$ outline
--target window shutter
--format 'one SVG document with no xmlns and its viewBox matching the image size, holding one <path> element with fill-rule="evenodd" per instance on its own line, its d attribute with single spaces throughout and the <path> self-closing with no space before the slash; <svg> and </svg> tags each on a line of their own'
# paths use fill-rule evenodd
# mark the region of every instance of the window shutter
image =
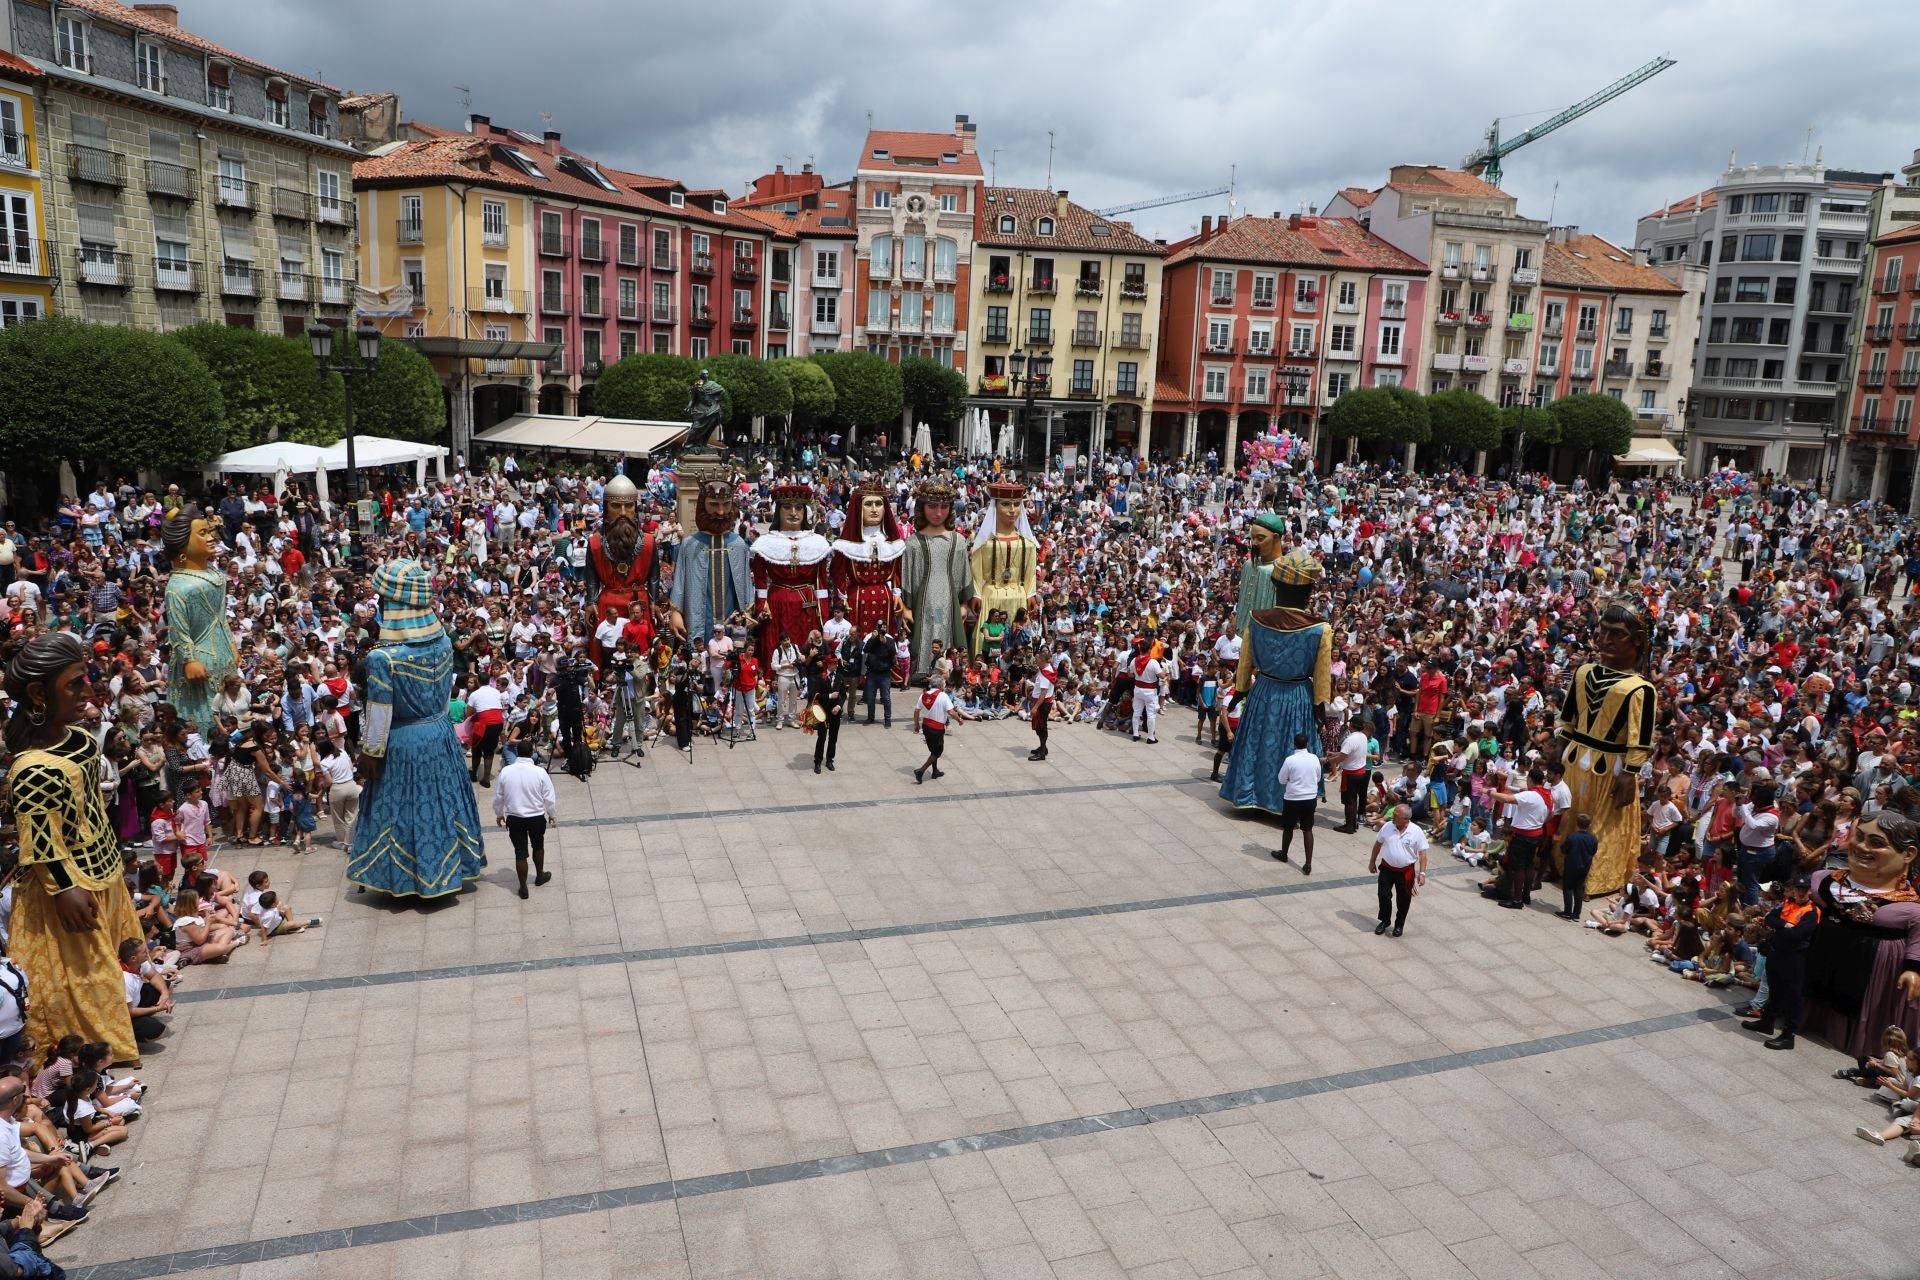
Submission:
<svg viewBox="0 0 1920 1280">
<path fill-rule="evenodd" d="M 231 66 L 225 62 L 212 61 L 207 64 L 207 81 L 210 85 L 223 88 L 230 88 L 231 74 Z"/>
<path fill-rule="evenodd" d="M 304 240 L 297 236 L 288 236 L 284 235 L 279 237 L 279 257 L 284 260 L 290 260 L 304 262 L 307 256 L 307 246 Z"/>
<path fill-rule="evenodd" d="M 108 149 L 110 140 L 107 122 L 101 118 L 76 114 L 72 118 L 73 137 L 76 143 L 100 149 Z"/>
<path fill-rule="evenodd" d="M 156 212 L 153 219 L 156 239 L 177 242 L 189 242 L 188 221 L 184 215 Z"/>
<path fill-rule="evenodd" d="M 149 134 L 149 153 L 154 160 L 176 165 L 181 163 L 181 145 L 179 136 L 171 133 L 153 130 Z"/>
<path fill-rule="evenodd" d="M 250 262 L 254 259 L 254 240 L 250 230 L 226 227 L 222 231 L 222 241 L 223 253 L 227 258 Z"/>
<path fill-rule="evenodd" d="M 117 233 L 114 208 L 107 205 L 78 203 L 77 210 L 81 239 L 85 242 L 110 246 L 117 243 Z"/>
<path fill-rule="evenodd" d="M 310 115 L 321 118 L 327 117 L 329 110 L 329 100 L 324 94 L 312 93 L 309 99 L 309 111 Z"/>
<path fill-rule="evenodd" d="M 283 102 L 288 101 L 289 87 L 286 81 L 277 79 L 269 79 L 266 83 L 266 92 L 268 97 L 273 100 Z"/>
</svg>

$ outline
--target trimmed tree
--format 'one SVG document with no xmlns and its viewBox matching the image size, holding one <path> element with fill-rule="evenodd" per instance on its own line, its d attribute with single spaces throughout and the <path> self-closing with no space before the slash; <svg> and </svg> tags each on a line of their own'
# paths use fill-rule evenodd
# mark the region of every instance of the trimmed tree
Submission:
<svg viewBox="0 0 1920 1280">
<path fill-rule="evenodd" d="M 790 396 L 792 421 L 795 426 L 811 426 L 830 419 L 834 413 L 836 402 L 834 384 L 824 369 L 814 361 L 800 357 L 787 357 L 772 362 L 773 369 L 787 381 Z"/>
<path fill-rule="evenodd" d="M 835 406 L 830 421 L 855 432 L 861 427 L 890 425 L 898 422 L 905 404 L 904 389 L 900 367 L 879 356 L 864 352 L 833 352 L 809 357 L 824 370 L 834 385 Z"/>
<path fill-rule="evenodd" d="M 274 440 L 341 432 L 338 404 L 331 404 L 308 342 L 254 330 L 202 323 L 166 335 L 167 339 L 194 353 L 208 367 L 220 386 L 227 427 L 226 448 L 239 449 Z"/>
<path fill-rule="evenodd" d="M 756 417 L 785 417 L 792 409 L 792 394 L 786 379 L 763 360 L 749 355 L 722 354 L 711 357 L 706 366 L 712 377 L 725 388 L 731 421 L 738 423 Z"/>
<path fill-rule="evenodd" d="M 595 407 L 597 412 L 608 417 L 663 421 L 686 421 L 691 386 L 702 366 L 690 358 L 666 354 L 638 353 L 624 358 L 605 370 L 595 384 Z"/>
<path fill-rule="evenodd" d="M 1500 410 L 1491 401 L 1468 389 L 1451 389 L 1426 396 L 1432 442 L 1449 448 L 1476 451 L 1493 450 L 1501 440 Z"/>
<path fill-rule="evenodd" d="M 1424 442 L 1431 434 L 1424 403 L 1416 393 L 1397 387 L 1376 387 L 1353 390 L 1341 395 L 1327 413 L 1325 421 L 1330 432 L 1337 436 L 1358 440 L 1410 443 Z"/>
<path fill-rule="evenodd" d="M 1546 409 L 1523 404 L 1514 404 L 1500 410 L 1502 431 L 1509 440 L 1517 436 L 1527 445 L 1535 444 L 1554 445 L 1561 442 L 1559 421 Z"/>
<path fill-rule="evenodd" d="M 64 460 L 117 470 L 198 468 L 222 452 L 227 432 L 218 380 L 193 352 L 156 334 L 58 317 L 0 329 L 0 430 L 8 461 L 50 470 Z"/>
<path fill-rule="evenodd" d="M 1581 470 L 1591 474 L 1595 451 L 1610 457 L 1623 454 L 1630 448 L 1633 435 L 1633 414 L 1622 401 L 1601 394 L 1575 394 L 1555 400 L 1546 409 L 1558 423 L 1563 445 L 1585 451 Z"/>
<path fill-rule="evenodd" d="M 446 401 L 431 362 L 403 340 L 385 339 L 370 377 L 357 377 L 353 389 L 355 435 L 433 443 L 446 431 Z M 332 444 L 344 435 L 344 388 L 341 374 L 328 374 L 324 411 L 294 433 L 295 440 L 321 445 Z M 358 365 L 360 361 L 352 330 L 343 328 L 336 331 L 332 359 Z"/>
<path fill-rule="evenodd" d="M 961 418 L 966 409 L 967 383 L 963 373 L 925 357 L 911 357 L 901 361 L 900 370 L 905 401 L 916 420 L 923 420 L 934 426 L 951 425 Z"/>
</svg>

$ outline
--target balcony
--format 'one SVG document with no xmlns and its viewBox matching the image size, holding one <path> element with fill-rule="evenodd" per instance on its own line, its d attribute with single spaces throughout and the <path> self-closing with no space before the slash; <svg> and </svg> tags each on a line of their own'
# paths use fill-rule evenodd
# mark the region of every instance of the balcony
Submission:
<svg viewBox="0 0 1920 1280">
<path fill-rule="evenodd" d="M 694 253 L 690 258 L 689 268 L 692 273 L 699 275 L 711 276 L 715 273 L 713 259 L 710 253 Z"/>
<path fill-rule="evenodd" d="M 1808 305 L 1809 314 L 1840 315 L 1850 315 L 1853 309 L 1851 298 L 1841 296 L 1830 303 L 1823 294 L 1817 290 Z"/>
<path fill-rule="evenodd" d="M 72 182 L 117 189 L 125 186 L 125 158 L 118 152 L 81 144 L 70 144 L 68 174 Z"/>
<path fill-rule="evenodd" d="M 265 275 L 264 270 L 236 262 L 229 261 L 222 265 L 220 291 L 223 297 L 256 299 L 266 296 Z"/>
<path fill-rule="evenodd" d="M 76 268 L 76 282 L 81 285 L 108 288 L 129 288 L 132 283 L 132 254 L 114 250 L 89 246 L 75 250 Z"/>
<path fill-rule="evenodd" d="M 836 317 L 823 318 L 816 315 L 810 320 L 809 332 L 816 335 L 831 336 L 838 336 L 841 332 L 841 321 Z"/>
<path fill-rule="evenodd" d="M 1358 300 L 1335 301 L 1333 309 L 1336 313 L 1345 314 L 1357 314 L 1360 310 Z M 1404 315 L 1404 302 L 1399 304 L 1402 309 L 1401 314 Z"/>
<path fill-rule="evenodd" d="M 7 237 L 0 240 L 0 280 L 25 278 L 50 279 L 54 276 L 54 250 L 51 242 L 34 238 Z"/>
<path fill-rule="evenodd" d="M 751 257 L 737 257 L 733 259 L 732 272 L 733 276 L 738 279 L 752 279 L 757 278 L 759 269 L 757 260 Z"/>
<path fill-rule="evenodd" d="M 984 292 L 988 294 L 1005 295 L 1013 293 L 1013 285 L 1006 276 L 989 278 L 984 287 Z"/>
<path fill-rule="evenodd" d="M 476 288 L 468 290 L 468 307 L 470 311 L 494 314 L 526 314 L 529 309 L 529 295 L 527 291 L 506 289 L 502 286 Z"/>
<path fill-rule="evenodd" d="M 632 321 L 637 322 L 640 318 L 640 310 L 637 298 L 622 298 L 618 304 L 618 319 L 624 321 Z"/>
<path fill-rule="evenodd" d="M 1319 296 L 1317 293 L 1297 294 L 1293 304 L 1295 312 L 1310 313 L 1317 312 L 1319 307 Z"/>
<path fill-rule="evenodd" d="M 1670 377 L 1670 373 L 1666 366 L 1660 361 L 1649 361 L 1642 367 L 1641 374 L 1642 378 L 1657 380 L 1664 380 Z"/>
<path fill-rule="evenodd" d="M 1067 391 L 1067 398 L 1078 400 L 1088 400 L 1097 399 L 1099 395 L 1098 387 L 1092 381 L 1070 381 Z"/>
<path fill-rule="evenodd" d="M 1462 356 L 1456 352 L 1435 352 L 1432 357 L 1432 366 L 1434 370 L 1457 371 L 1462 367 Z"/>
<path fill-rule="evenodd" d="M 1565 331 L 1563 318 L 1555 316 L 1550 316 L 1543 325 L 1541 330 L 1545 337 L 1557 338 L 1561 337 Z"/>
<path fill-rule="evenodd" d="M 1836 210 L 1823 207 L 1819 212 L 1818 217 L 1820 225 L 1847 228 L 1867 229 L 1869 223 L 1869 215 L 1864 211 Z"/>
<path fill-rule="evenodd" d="M 1382 301 L 1381 308 L 1382 318 L 1396 320 L 1403 319 L 1406 315 L 1406 304 L 1404 300 L 1387 299 Z M 1353 304 L 1344 304 L 1339 309 L 1350 311 L 1357 311 L 1357 303 Z"/>
<path fill-rule="evenodd" d="M 579 243 L 579 257 L 583 262 L 604 263 L 608 256 L 607 244 L 603 237 L 583 237 Z"/>
<path fill-rule="evenodd" d="M 735 309 L 732 315 L 731 324 L 732 330 L 736 332 L 753 332 L 756 327 L 756 321 L 752 309 Z"/>
<path fill-rule="evenodd" d="M 1505 330 L 1510 333 L 1527 333 L 1532 331 L 1534 323 L 1534 316 L 1529 313 L 1516 313 L 1507 315 L 1505 322 Z"/>
<path fill-rule="evenodd" d="M 816 271 L 811 278 L 811 288 L 815 291 L 830 290 L 837 290 L 842 287 L 840 278 L 837 273 L 823 274 Z"/>
<path fill-rule="evenodd" d="M 1784 380 L 1779 378 L 1736 377 L 1702 377 L 1698 385 L 1709 389 L 1777 392 L 1784 389 Z"/>
<path fill-rule="evenodd" d="M 1310 346 L 1300 346 L 1298 347 L 1289 347 L 1286 354 L 1287 360 L 1317 360 L 1318 352 Z"/>
<path fill-rule="evenodd" d="M 930 279 L 936 283 L 954 283 L 957 279 L 957 267 L 941 267 L 936 264 L 932 269 Z M 776 269 L 773 278 L 777 281 L 783 279 Z"/>
<path fill-rule="evenodd" d="M 1004 374 L 983 374 L 978 383 L 978 393 L 983 395 L 1004 396 L 1008 394 L 1009 388 L 1009 377 Z"/>
<path fill-rule="evenodd" d="M 1893 327 L 1890 323 L 1883 325 L 1876 325 L 1866 330 L 1865 335 L 1866 341 L 1875 345 L 1890 343 L 1893 337 Z"/>
<path fill-rule="evenodd" d="M 182 165 L 156 160 L 147 160 L 146 165 L 146 191 L 151 196 L 160 196 L 190 202 L 197 197 L 197 172 Z"/>
<path fill-rule="evenodd" d="M 1231 294 L 1221 294 L 1215 293 L 1210 300 L 1210 305 L 1214 307 L 1233 307 L 1235 297 Z"/>
<path fill-rule="evenodd" d="M 1243 392 L 1241 399 L 1243 403 L 1262 404 L 1268 403 L 1270 399 L 1269 388 L 1249 383 Z"/>
<path fill-rule="evenodd" d="M 1137 380 L 1133 379 L 1116 378 L 1109 380 L 1109 395 L 1115 398 L 1134 400 L 1143 398 L 1143 393 Z"/>
<path fill-rule="evenodd" d="M 305 302 L 313 291 L 310 284 L 310 277 L 302 273 L 283 271 L 277 274 L 276 295 L 279 300 L 285 302 Z"/>
<path fill-rule="evenodd" d="M 1044 278 L 1035 278 L 1028 284 L 1028 292 L 1033 295 L 1050 296 L 1056 294 L 1056 281 L 1050 277 Z"/>
<path fill-rule="evenodd" d="M 1099 298 L 1103 296 L 1103 286 L 1101 281 L 1097 279 L 1081 279 L 1076 281 L 1075 288 L 1076 297 L 1093 298 Z"/>
<path fill-rule="evenodd" d="M 1506 358 L 1502 360 L 1501 372 L 1503 376 L 1525 376 L 1529 371 L 1529 361 L 1525 358 Z"/>
<path fill-rule="evenodd" d="M 1040 347 L 1049 347 L 1053 345 L 1055 336 L 1052 330 L 1036 330 L 1030 329 L 1025 341 L 1027 346 Z"/>
<path fill-rule="evenodd" d="M 672 272 L 678 269 L 678 255 L 673 249 L 662 252 L 657 246 L 651 257 L 651 265 L 653 270 L 657 272 Z"/>
<path fill-rule="evenodd" d="M 1559 372 L 1559 366 L 1557 361 L 1543 361 L 1539 369 L 1539 373 L 1543 375 L 1557 376 Z"/>
<path fill-rule="evenodd" d="M 220 176 L 215 185 L 215 207 L 251 215 L 259 207 L 260 199 L 257 182 Z"/>
<path fill-rule="evenodd" d="M 403 217 L 396 222 L 397 242 L 401 245 L 419 245 L 424 243 L 424 221 L 408 219 Z"/>
<path fill-rule="evenodd" d="M 1483 373 L 1490 372 L 1492 367 L 1492 357 L 1485 355 L 1473 355 L 1469 354 L 1462 357 L 1462 370 L 1466 373 Z"/>
<path fill-rule="evenodd" d="M 1604 363 L 1604 376 L 1610 378 L 1630 378 L 1633 374 L 1635 365 L 1629 360 L 1609 360 Z"/>
<path fill-rule="evenodd" d="M 1149 349 L 1149 343 L 1143 333 L 1128 333 L 1125 329 L 1109 344 L 1115 350 L 1144 351 Z"/>
<path fill-rule="evenodd" d="M 1649 327 L 1648 340 L 1663 342 L 1669 339 L 1669 330 L 1665 325 Z"/>
<path fill-rule="evenodd" d="M 570 300 L 566 289 L 543 288 L 540 297 L 540 313 L 551 315 L 566 315 L 570 308 Z"/>
<path fill-rule="evenodd" d="M 563 258 L 571 255 L 571 238 L 561 232 L 543 232 L 538 236 L 538 254 L 544 257 Z"/>
<path fill-rule="evenodd" d="M 1586 341 L 1590 342 L 1596 340 L 1598 332 L 1597 324 L 1582 323 L 1577 327 L 1575 335 L 1576 341 Z"/>
<path fill-rule="evenodd" d="M 357 205 L 350 199 L 342 199 L 319 196 L 315 200 L 316 220 L 320 225 L 350 228 L 357 226 Z"/>
<path fill-rule="evenodd" d="M 1270 360 L 1278 358 L 1277 353 L 1271 344 L 1270 335 L 1263 334 L 1258 336 L 1250 335 L 1238 350 L 1249 359 Z"/>
<path fill-rule="evenodd" d="M 1658 421 L 1664 426 L 1668 425 L 1672 415 L 1672 411 L 1664 407 L 1655 406 L 1653 407 L 1634 407 L 1634 415 L 1637 419 L 1649 421 Z"/>
<path fill-rule="evenodd" d="M 1075 347 L 1094 348 L 1101 346 L 1102 338 L 1102 331 L 1095 329 L 1084 329 L 1076 327 L 1071 333 L 1070 340 L 1070 345 Z"/>
<path fill-rule="evenodd" d="M 1230 340 L 1221 343 L 1209 342 L 1202 347 L 1202 354 L 1208 356 L 1231 356 L 1235 353 L 1233 344 Z"/>
<path fill-rule="evenodd" d="M 583 318 L 604 319 L 606 314 L 604 291 L 589 293 L 582 291 L 580 307 L 580 314 Z"/>
<path fill-rule="evenodd" d="M 1381 351 L 1374 354 L 1372 358 L 1374 364 L 1390 366 L 1402 366 L 1406 362 L 1403 351 L 1387 352 Z M 1484 361 L 1485 357 L 1469 357 L 1468 360 L 1479 359 Z M 1469 363 L 1468 368 L 1472 367 Z"/>
<path fill-rule="evenodd" d="M 1464 321 L 1463 313 L 1456 311 L 1442 311 L 1437 314 L 1436 323 L 1441 326 L 1450 327 L 1457 327 Z"/>
<path fill-rule="evenodd" d="M 1440 279 L 1451 280 L 1458 280 L 1462 278 L 1462 265 L 1458 262 L 1443 262 L 1439 268 Z"/>
<path fill-rule="evenodd" d="M 784 310 L 776 307 L 771 315 L 767 326 L 770 331 L 779 332 L 786 332 L 791 330 L 791 322 L 789 314 Z M 937 322 L 934 328 L 937 333 L 941 331 Z M 950 327 L 945 331 L 951 333 Z"/>
<path fill-rule="evenodd" d="M 1884 368 L 1871 368 L 1860 371 L 1859 383 L 1862 387 L 1871 388 L 1878 388 L 1884 386 L 1886 372 Z"/>
<path fill-rule="evenodd" d="M 1899 438 L 1904 439 L 1908 434 L 1906 426 L 1897 424 L 1894 419 L 1878 416 L 1855 415 L 1850 422 L 1854 434 L 1864 437 Z"/>
<path fill-rule="evenodd" d="M 1901 280 L 1896 274 L 1882 278 L 1873 285 L 1874 294 L 1885 296 L 1896 295 L 1901 292 Z"/>
<path fill-rule="evenodd" d="M 1920 319 L 1914 319 L 1903 327 L 1901 334 L 1903 340 L 1910 343 L 1920 341 Z"/>
<path fill-rule="evenodd" d="M 1894 372 L 1893 376 L 1895 385 L 1902 388 L 1913 388 L 1920 385 L 1920 369 L 1912 368 L 1903 368 Z"/>
<path fill-rule="evenodd" d="M 650 311 L 651 324 L 660 325 L 671 325 L 676 321 L 676 306 L 671 302 L 661 302 L 657 300 L 652 305 Z M 838 332 L 838 320 L 829 322 L 834 326 L 829 332 Z M 816 332 L 822 331 L 816 327 Z"/>
<path fill-rule="evenodd" d="M 1148 297 L 1148 289 L 1144 283 L 1125 282 L 1121 286 L 1119 298 L 1124 302 L 1145 302 Z"/>
<path fill-rule="evenodd" d="M 546 375 L 553 376 L 566 376 L 568 372 L 566 354 L 563 350 L 545 358 L 541 362 L 541 372 Z"/>
<path fill-rule="evenodd" d="M 1532 288 L 1538 283 L 1538 270 L 1527 266 L 1526 268 L 1516 268 L 1510 273 L 1509 282 L 1511 288 Z"/>
<path fill-rule="evenodd" d="M 1475 282 L 1491 282 L 1497 278 L 1497 268 L 1491 264 L 1481 264 L 1475 263 L 1470 270 L 1470 279 Z"/>
<path fill-rule="evenodd" d="M 155 258 L 155 293 L 196 294 L 200 291 L 199 283 L 200 263 L 173 258 Z"/>
<path fill-rule="evenodd" d="M 690 324 L 700 327 L 712 327 L 715 322 L 712 309 L 708 304 L 697 304 L 689 308 L 688 320 Z"/>
<path fill-rule="evenodd" d="M 620 244 L 617 256 L 618 265 L 638 268 L 643 265 L 641 256 L 639 243 L 637 239 L 629 241 L 623 239 Z"/>
<path fill-rule="evenodd" d="M 1857 275 L 1864 263 L 1863 259 L 1855 258 L 1820 256 L 1816 255 L 1813 259 L 1813 269 L 1818 272 L 1836 273 L 1851 276 Z"/>
<path fill-rule="evenodd" d="M 310 222 L 312 218 L 310 198 L 304 191 L 275 187 L 272 192 L 272 216 L 277 220 L 303 224 Z"/>
<path fill-rule="evenodd" d="M 983 343 L 995 345 L 1004 345 L 1009 344 L 1011 340 L 1009 328 L 1004 326 L 989 326 L 984 327 L 982 337 Z"/>
<path fill-rule="evenodd" d="M 1491 327 L 1492 317 L 1490 313 L 1468 313 L 1465 322 L 1468 328 L 1485 329 Z"/>
</svg>

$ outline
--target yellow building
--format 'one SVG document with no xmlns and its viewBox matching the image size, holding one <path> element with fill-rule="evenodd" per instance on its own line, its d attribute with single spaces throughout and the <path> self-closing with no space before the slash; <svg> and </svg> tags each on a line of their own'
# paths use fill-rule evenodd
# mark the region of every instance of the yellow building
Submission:
<svg viewBox="0 0 1920 1280">
<path fill-rule="evenodd" d="M 45 76 L 28 61 L 0 50 L 0 327 L 45 315 L 51 310 L 54 260 L 45 232 L 42 163 L 36 127 L 36 91 Z"/>
<path fill-rule="evenodd" d="M 985 408 L 997 435 L 1002 423 L 1016 424 L 1020 454 L 1037 463 L 1071 446 L 1083 457 L 1116 451 L 1143 452 L 1152 410 L 1164 247 L 1138 235 L 1125 223 L 1107 220 L 1051 190 L 987 187 L 979 207 L 970 276 L 972 332 L 968 336 L 966 371 L 970 386 L 969 407 Z M 1052 358 L 1044 383 L 1031 383 L 1038 358 Z"/>
</svg>

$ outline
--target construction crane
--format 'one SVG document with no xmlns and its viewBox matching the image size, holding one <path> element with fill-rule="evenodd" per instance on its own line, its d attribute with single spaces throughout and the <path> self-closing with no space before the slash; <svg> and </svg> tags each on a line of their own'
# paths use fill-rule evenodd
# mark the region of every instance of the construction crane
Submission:
<svg viewBox="0 0 1920 1280">
<path fill-rule="evenodd" d="M 1538 125 L 1511 138 L 1501 139 L 1500 120 L 1496 118 L 1488 131 L 1485 145 L 1472 153 L 1462 162 L 1462 170 L 1482 177 L 1493 186 L 1499 186 L 1502 178 L 1502 158 L 1607 103 L 1675 65 L 1675 60 L 1662 55 L 1585 99 L 1553 115 Z"/>
<path fill-rule="evenodd" d="M 1133 203 L 1092 211 L 1099 217 L 1110 217 L 1136 211 L 1178 204 L 1229 194 L 1234 190 L 1230 185 L 1215 188 L 1163 196 Z"/>
</svg>

